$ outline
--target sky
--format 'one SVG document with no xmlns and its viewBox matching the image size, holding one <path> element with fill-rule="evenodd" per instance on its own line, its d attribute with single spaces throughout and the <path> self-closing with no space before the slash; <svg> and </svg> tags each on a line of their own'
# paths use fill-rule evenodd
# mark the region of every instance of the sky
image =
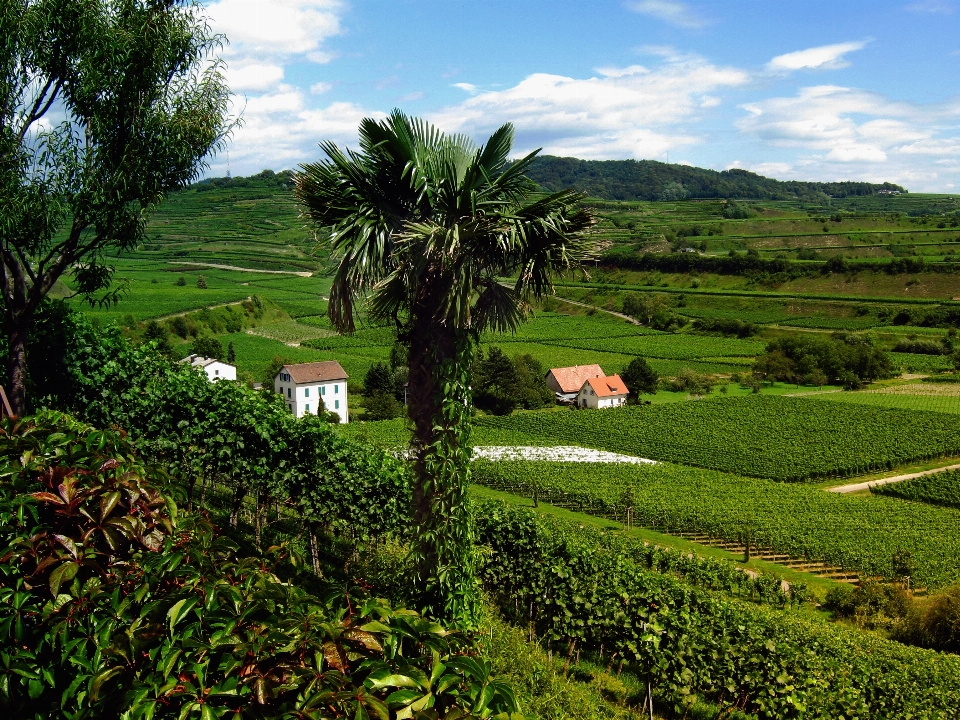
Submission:
<svg viewBox="0 0 960 720">
<path fill-rule="evenodd" d="M 213 28 L 228 38 L 221 55 L 241 121 L 226 150 L 211 160 L 207 176 L 248 175 L 266 168 L 278 171 L 321 159 L 320 140 L 355 148 L 358 124 L 363 117 L 382 118 L 394 108 L 429 120 L 445 132 L 466 133 L 480 143 L 505 122 L 514 123 L 516 157 L 542 147 L 542 153 L 588 159 L 650 159 L 716 169 L 743 168 L 777 179 L 891 181 L 917 192 L 955 192 L 960 184 L 960 0 L 800 0 L 716 0 L 712 2 L 660 0 L 216 0 L 203 8 Z"/>
</svg>

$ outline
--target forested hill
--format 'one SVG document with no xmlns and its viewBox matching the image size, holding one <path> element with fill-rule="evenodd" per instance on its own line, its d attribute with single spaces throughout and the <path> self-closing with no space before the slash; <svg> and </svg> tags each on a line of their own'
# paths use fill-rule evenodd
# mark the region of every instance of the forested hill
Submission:
<svg viewBox="0 0 960 720">
<path fill-rule="evenodd" d="M 533 164 L 527 174 L 544 188 L 553 191 L 573 187 L 597 198 L 612 200 L 676 200 L 688 198 L 778 199 L 822 199 L 824 194 L 834 197 L 876 195 L 880 190 L 905 191 L 903 187 L 891 183 L 843 182 L 829 183 L 773 180 L 745 170 L 733 169 L 720 172 L 713 170 L 648 160 L 611 160 L 599 161 L 541 155 Z"/>
</svg>

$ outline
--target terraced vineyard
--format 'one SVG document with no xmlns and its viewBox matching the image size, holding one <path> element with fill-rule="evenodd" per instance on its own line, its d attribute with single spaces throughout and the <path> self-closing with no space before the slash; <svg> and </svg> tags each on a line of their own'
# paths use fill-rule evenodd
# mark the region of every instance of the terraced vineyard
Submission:
<svg viewBox="0 0 960 720">
<path fill-rule="evenodd" d="M 714 399 L 670 405 L 658 405 L 593 412 L 584 411 L 528 413 L 503 418 L 483 417 L 475 422 L 480 427 L 516 432 L 522 435 L 549 438 L 560 444 L 577 445 L 775 480 L 798 481 L 852 475 L 891 468 L 910 461 L 960 453 L 960 427 L 952 415 L 828 403 L 817 400 L 756 395 L 744 398 Z"/>
<path fill-rule="evenodd" d="M 738 541 L 748 537 L 761 546 L 799 558 L 821 561 L 872 575 L 891 576 L 891 556 L 899 549 L 908 550 L 916 563 L 915 583 L 934 586 L 952 583 L 960 573 L 960 511 L 906 502 L 892 498 L 839 495 L 803 485 L 786 484 L 664 463 L 656 465 L 588 464 L 524 461 L 474 462 L 473 482 L 532 497 L 535 487 L 541 500 L 573 503 L 599 515 L 621 514 L 629 502 L 634 524 L 668 532 L 696 532 Z"/>
<path fill-rule="evenodd" d="M 908 383 L 879 389 L 851 392 L 819 394 L 818 399 L 839 403 L 848 403 L 880 407 L 956 414 L 960 414 L 960 384 Z"/>
<path fill-rule="evenodd" d="M 960 471 L 953 470 L 933 474 L 901 482 L 878 486 L 871 489 L 873 494 L 934 505 L 960 509 Z"/>
</svg>

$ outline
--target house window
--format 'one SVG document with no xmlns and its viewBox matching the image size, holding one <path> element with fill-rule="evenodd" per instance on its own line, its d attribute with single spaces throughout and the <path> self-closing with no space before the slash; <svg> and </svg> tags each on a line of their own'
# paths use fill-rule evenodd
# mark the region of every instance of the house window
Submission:
<svg viewBox="0 0 960 720">
<path fill-rule="evenodd" d="M 309 388 L 305 388 L 304 397 L 309 397 Z"/>
<path fill-rule="evenodd" d="M 325 395 L 326 387 L 327 386 L 321 386 L 321 395 Z"/>
<path fill-rule="evenodd" d="M 339 409 L 339 400 L 335 400 L 335 409 Z"/>
<path fill-rule="evenodd" d="M 335 384 L 334 387 L 334 393 L 337 394 L 338 394 L 339 390 L 339 386 Z"/>
<path fill-rule="evenodd" d="M 215 369 L 215 375 L 219 375 L 219 369 Z"/>
<path fill-rule="evenodd" d="M 291 387 L 290 389 L 288 386 L 287 391 L 288 398 L 291 398 L 292 396 Z"/>
<path fill-rule="evenodd" d="M 305 413 L 309 413 L 310 411 L 310 406 L 309 404 L 305 404 Z"/>
</svg>

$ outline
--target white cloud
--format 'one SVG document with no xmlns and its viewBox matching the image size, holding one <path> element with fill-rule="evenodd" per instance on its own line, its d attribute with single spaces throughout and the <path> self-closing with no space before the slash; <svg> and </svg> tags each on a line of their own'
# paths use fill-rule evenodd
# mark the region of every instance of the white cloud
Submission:
<svg viewBox="0 0 960 720">
<path fill-rule="evenodd" d="M 435 114 L 432 119 L 444 130 L 470 133 L 479 137 L 506 122 L 513 122 L 517 128 L 517 152 L 523 152 L 542 145 L 546 153 L 591 158 L 629 158 L 656 157 L 676 147 L 690 146 L 703 140 L 686 125 L 700 117 L 704 108 L 716 105 L 711 93 L 723 88 L 746 84 L 751 76 L 739 69 L 716 66 L 697 56 L 676 56 L 651 70 L 641 66 L 602 69 L 596 77 L 581 79 L 543 73 L 532 74 L 513 87 L 502 91 L 483 92 Z"/>
<path fill-rule="evenodd" d="M 229 52 L 280 55 L 305 54 L 320 51 L 323 41 L 341 32 L 339 16 L 343 4 L 337 0 L 269 0 L 220 0 L 206 7 L 215 30 L 225 33 L 230 42 Z"/>
<path fill-rule="evenodd" d="M 310 93 L 316 95 L 323 94 L 331 90 L 333 86 L 331 84 L 323 82 L 318 82 L 311 85 L 309 89 Z"/>
<path fill-rule="evenodd" d="M 759 139 L 769 154 L 792 154 L 796 158 L 786 176 L 810 179 L 855 179 L 873 181 L 888 180 L 904 184 L 916 191 L 936 191 L 944 187 L 950 173 L 955 173 L 960 165 L 960 133 L 957 129 L 960 118 L 960 101 L 924 106 L 891 100 L 879 94 L 858 89 L 834 86 L 815 86 L 801 89 L 794 97 L 771 98 L 743 105 L 747 115 L 737 122 L 737 127 L 745 134 Z"/>
<path fill-rule="evenodd" d="M 635 12 L 652 16 L 671 24 L 686 28 L 694 29 L 703 27 L 709 23 L 696 13 L 685 3 L 674 0 L 636 0 L 625 3 L 626 7 Z"/>
<path fill-rule="evenodd" d="M 774 72 L 788 72 L 803 69 L 836 69 L 847 67 L 850 63 L 843 57 L 848 53 L 859 50 L 866 46 L 869 41 L 858 41 L 821 46 L 793 52 L 774 57 L 767 65 L 768 70 Z"/>
<path fill-rule="evenodd" d="M 236 130 L 229 148 L 231 168 L 235 174 L 251 174 L 265 168 L 280 170 L 318 159 L 322 155 L 317 145 L 321 140 L 332 140 L 342 145 L 356 145 L 359 123 L 365 117 L 383 118 L 386 114 L 363 108 L 352 103 L 336 102 L 319 109 L 307 107 L 305 96 L 300 89 L 282 84 L 277 90 L 248 100 L 245 109 L 243 126 Z M 211 168 L 211 174 L 224 174 L 226 157 L 221 155 Z"/>
<path fill-rule="evenodd" d="M 726 169 L 743 169 L 767 177 L 778 179 L 792 176 L 794 167 L 790 163 L 780 162 L 768 162 L 749 164 L 745 164 L 739 161 L 735 161 L 726 167 Z"/>
<path fill-rule="evenodd" d="M 284 79 L 284 68 L 276 64 L 266 64 L 256 63 L 240 64 L 230 63 L 227 68 L 226 77 L 230 87 L 234 91 L 250 90 L 255 91 L 265 91 L 275 86 Z"/>
<path fill-rule="evenodd" d="M 906 9 L 913 12 L 927 13 L 932 14 L 952 14 L 955 9 L 952 3 L 946 2 L 942 0 L 924 0 L 907 6 Z"/>
<path fill-rule="evenodd" d="M 826 160 L 846 163 L 855 162 L 884 162 L 889 158 L 885 152 L 877 146 L 862 144 L 851 145 L 834 147 L 826 156 Z"/>
<path fill-rule="evenodd" d="M 462 90 L 472 95 L 476 94 L 480 91 L 478 89 L 475 85 L 468 83 L 463 82 L 459 83 L 454 83 L 452 86 Z"/>
</svg>

